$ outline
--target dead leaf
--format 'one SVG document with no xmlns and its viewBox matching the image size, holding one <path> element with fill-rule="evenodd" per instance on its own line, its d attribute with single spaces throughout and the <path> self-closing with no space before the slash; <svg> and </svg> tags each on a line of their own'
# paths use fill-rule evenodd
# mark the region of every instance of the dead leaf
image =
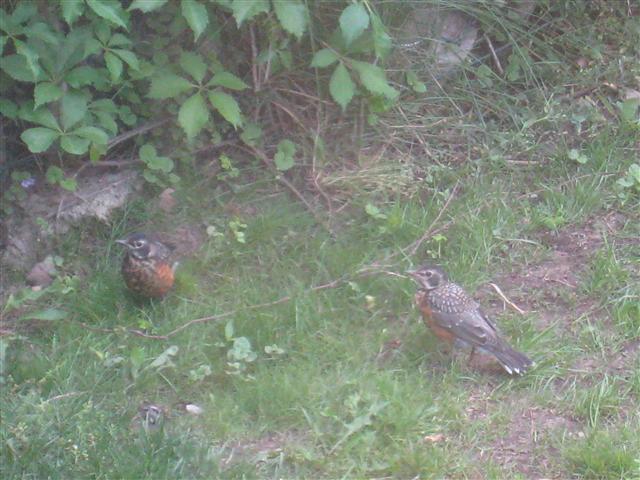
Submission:
<svg viewBox="0 0 640 480">
<path fill-rule="evenodd" d="M 444 434 L 438 433 L 436 434 L 428 435 L 424 437 L 423 438 L 423 442 L 426 443 L 438 443 L 442 442 L 446 439 L 445 438 Z"/>
</svg>

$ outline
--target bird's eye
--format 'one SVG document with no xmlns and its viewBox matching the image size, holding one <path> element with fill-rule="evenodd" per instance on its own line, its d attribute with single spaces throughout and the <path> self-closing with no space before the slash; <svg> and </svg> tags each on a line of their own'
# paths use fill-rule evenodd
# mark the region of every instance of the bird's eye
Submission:
<svg viewBox="0 0 640 480">
<path fill-rule="evenodd" d="M 133 244 L 134 248 L 141 248 L 144 244 L 145 243 L 139 240 L 135 240 Z"/>
<path fill-rule="evenodd" d="M 433 274 L 433 272 L 429 270 L 425 272 L 425 276 L 427 277 L 431 277 Z"/>
</svg>

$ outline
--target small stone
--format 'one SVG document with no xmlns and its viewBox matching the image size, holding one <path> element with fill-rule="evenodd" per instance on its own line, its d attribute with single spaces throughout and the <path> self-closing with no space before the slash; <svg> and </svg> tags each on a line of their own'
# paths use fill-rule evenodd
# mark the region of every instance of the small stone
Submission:
<svg viewBox="0 0 640 480">
<path fill-rule="evenodd" d="M 27 275 L 26 278 L 27 284 L 36 287 L 45 287 L 51 284 L 56 274 L 56 270 L 53 257 L 49 255 L 42 261 L 36 264 Z"/>
</svg>

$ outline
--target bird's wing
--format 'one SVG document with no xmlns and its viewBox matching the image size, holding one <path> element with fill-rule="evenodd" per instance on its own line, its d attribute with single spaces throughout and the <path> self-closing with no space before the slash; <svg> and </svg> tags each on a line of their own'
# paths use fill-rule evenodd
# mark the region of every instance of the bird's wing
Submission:
<svg viewBox="0 0 640 480">
<path fill-rule="evenodd" d="M 439 326 L 449 331 L 458 338 L 472 345 L 489 349 L 497 345 L 499 341 L 495 327 L 482 313 L 479 309 L 475 309 L 457 313 L 453 313 L 433 312 L 433 318 Z"/>
</svg>

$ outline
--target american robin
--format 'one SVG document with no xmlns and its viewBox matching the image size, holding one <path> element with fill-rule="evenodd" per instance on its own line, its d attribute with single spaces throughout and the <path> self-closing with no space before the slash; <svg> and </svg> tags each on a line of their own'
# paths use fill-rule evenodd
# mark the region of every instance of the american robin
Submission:
<svg viewBox="0 0 640 480">
<path fill-rule="evenodd" d="M 174 283 L 174 273 L 176 264 L 172 264 L 170 260 L 172 251 L 169 246 L 142 233 L 134 233 L 123 239 L 115 241 L 120 244 L 127 248 L 122 264 L 122 274 L 129 289 L 136 293 L 146 297 L 158 298 L 163 296 L 170 290 Z"/>
<path fill-rule="evenodd" d="M 481 310 L 479 304 L 468 295 L 461 286 L 449 281 L 446 273 L 440 267 L 425 265 L 414 271 L 407 272 L 416 282 L 420 287 L 415 297 L 415 301 L 427 325 L 437 337 L 452 344 L 458 340 L 471 346 L 471 360 L 476 348 L 492 354 L 509 374 L 524 374 L 533 363 L 526 355 L 513 349 L 500 336 L 495 326 Z"/>
</svg>

